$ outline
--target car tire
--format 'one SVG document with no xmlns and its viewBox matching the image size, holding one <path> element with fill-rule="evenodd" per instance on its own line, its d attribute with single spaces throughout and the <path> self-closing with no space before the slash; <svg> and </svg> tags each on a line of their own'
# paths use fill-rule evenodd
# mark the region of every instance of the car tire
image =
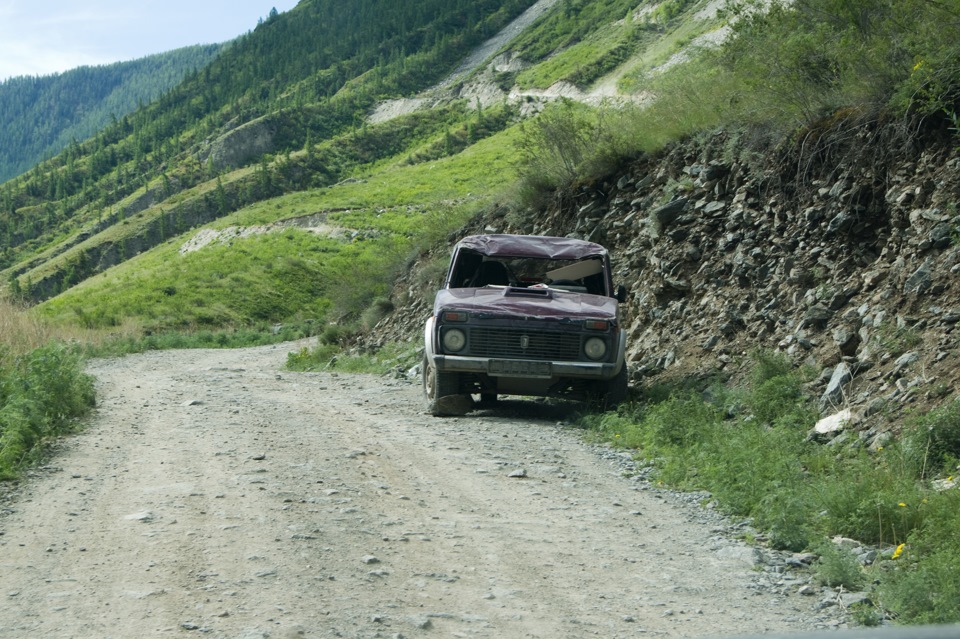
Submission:
<svg viewBox="0 0 960 639">
<path fill-rule="evenodd" d="M 459 416 L 468 412 L 472 407 L 472 401 L 470 397 L 459 394 L 459 373 L 440 372 L 431 364 L 425 355 L 422 365 L 423 392 L 427 412 L 434 416 Z"/>
<path fill-rule="evenodd" d="M 598 387 L 595 396 L 595 400 L 601 410 L 609 411 L 615 409 L 627 399 L 628 387 L 629 382 L 626 363 L 624 363 L 617 375 L 609 380 L 598 383 Z"/>
</svg>

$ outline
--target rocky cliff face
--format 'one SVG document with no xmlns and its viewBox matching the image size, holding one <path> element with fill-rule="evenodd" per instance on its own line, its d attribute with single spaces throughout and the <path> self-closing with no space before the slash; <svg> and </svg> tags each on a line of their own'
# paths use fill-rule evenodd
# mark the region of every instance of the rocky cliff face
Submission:
<svg viewBox="0 0 960 639">
<path fill-rule="evenodd" d="M 787 354 L 796 364 L 814 366 L 820 374 L 809 390 L 819 398 L 824 416 L 849 409 L 848 423 L 858 424 L 861 437 L 879 446 L 908 405 L 924 409 L 952 397 L 959 378 L 956 327 L 960 317 L 960 168 L 959 141 L 946 127 L 908 136 L 900 126 L 848 122 L 827 130 L 811 130 L 794 145 L 761 153 L 749 150 L 726 132 L 680 144 L 654 157 L 644 158 L 604 182 L 584 186 L 547 209 L 518 215 L 492 212 L 461 233 L 501 232 L 575 236 L 603 243 L 612 251 L 619 280 L 631 290 L 626 309 L 630 368 L 634 386 L 656 379 L 736 377 L 747 372 L 749 351 L 764 348 Z M 401 337 L 416 339 L 431 306 L 425 277 L 413 273 L 397 285 L 398 310 L 375 331 L 376 340 Z"/>
<path fill-rule="evenodd" d="M 218 170 L 233 169 L 244 165 L 267 153 L 274 152 L 274 145 L 275 125 L 270 122 L 269 118 L 260 118 L 230 130 L 214 140 L 201 156 L 201 160 L 208 161 Z"/>
</svg>

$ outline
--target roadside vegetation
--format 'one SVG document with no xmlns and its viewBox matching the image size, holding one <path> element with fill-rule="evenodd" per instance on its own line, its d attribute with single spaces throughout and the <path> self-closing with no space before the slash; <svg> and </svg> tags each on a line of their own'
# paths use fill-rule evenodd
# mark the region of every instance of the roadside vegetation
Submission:
<svg viewBox="0 0 960 639">
<path fill-rule="evenodd" d="M 701 381 L 646 389 L 637 401 L 615 413 L 585 416 L 584 427 L 616 446 L 632 450 L 651 465 L 655 480 L 676 488 L 709 491 L 720 509 L 751 520 L 760 538 L 778 549 L 815 552 L 821 557 L 815 569 L 822 584 L 849 589 L 869 588 L 873 604 L 856 611 L 861 624 L 875 624 L 886 618 L 903 623 L 960 622 L 960 492 L 956 488 L 960 467 L 960 400 L 953 400 L 933 412 L 911 416 L 899 437 L 872 451 L 857 440 L 845 446 L 825 446 L 809 435 L 820 414 L 804 390 L 807 375 L 773 353 L 755 353 L 752 381 L 741 389 Z M 609 175 L 625 161 L 683 137 L 700 135 L 720 127 L 738 130 L 760 150 L 801 141 L 815 153 L 829 155 L 830 145 L 853 123 L 899 123 L 905 141 L 922 126 L 947 128 L 956 135 L 960 98 L 960 45 L 952 34 L 960 24 L 960 5 L 954 2 L 900 1 L 797 0 L 760 11 L 758 2 L 731 2 L 726 15 L 735 17 L 732 39 L 660 75 L 624 78 L 624 83 L 654 93 L 657 101 L 646 107 L 593 109 L 562 100 L 522 126 L 519 206 L 537 207 L 558 195 Z M 877 548 L 879 555 L 867 566 L 830 540 L 838 535 Z"/>
<path fill-rule="evenodd" d="M 82 358 L 77 349 L 70 346 L 46 325 L 14 305 L 0 301 L 0 445 L 0 480 L 15 478 L 24 467 L 42 457 L 43 445 L 73 429 L 78 419 L 86 414 L 94 404 L 93 379 L 83 372 Z"/>
<path fill-rule="evenodd" d="M 863 621 L 879 621 L 881 613 L 904 623 L 943 623 L 960 621 L 960 492 L 955 488 L 960 475 L 960 400 L 927 414 L 912 417 L 899 439 L 871 450 L 859 439 L 839 445 L 820 444 L 810 433 L 819 416 L 813 400 L 804 393 L 805 372 L 796 370 L 786 358 L 764 351 L 752 355 L 752 377 L 746 388 L 729 388 L 721 383 L 660 386 L 645 389 L 641 397 L 618 412 L 584 417 L 583 423 L 592 433 L 649 461 L 655 482 L 683 489 L 708 491 L 721 508 L 732 515 L 749 518 L 761 538 L 776 549 L 815 552 L 822 556 L 815 570 L 822 584 L 856 591 L 873 583 L 871 597 L 880 613 L 864 611 Z M 829 541 L 838 535 L 878 549 L 877 558 L 865 566 Z"/>
</svg>

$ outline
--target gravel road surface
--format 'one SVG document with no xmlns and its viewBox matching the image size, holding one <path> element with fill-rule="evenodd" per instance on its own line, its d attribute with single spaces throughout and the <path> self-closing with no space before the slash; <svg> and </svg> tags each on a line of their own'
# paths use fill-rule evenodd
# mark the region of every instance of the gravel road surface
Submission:
<svg viewBox="0 0 960 639">
<path fill-rule="evenodd" d="M 759 587 L 762 570 L 751 558 L 758 552 L 737 541 L 718 515 L 623 475 L 623 455 L 584 443 L 580 432 L 564 424 L 570 408 L 522 400 L 453 420 L 425 416 L 418 384 L 380 377 L 329 373 L 301 374 L 282 370 L 290 345 L 239 350 L 170 351 L 93 361 L 88 368 L 98 379 L 98 407 L 87 429 L 65 441 L 49 467 L 31 476 L 7 500 L 0 523 L 0 638 L 210 637 L 236 639 L 287 637 L 462 637 L 517 638 L 719 637 L 750 633 L 804 631 L 817 627 L 811 599 L 790 593 L 791 583 Z"/>
</svg>

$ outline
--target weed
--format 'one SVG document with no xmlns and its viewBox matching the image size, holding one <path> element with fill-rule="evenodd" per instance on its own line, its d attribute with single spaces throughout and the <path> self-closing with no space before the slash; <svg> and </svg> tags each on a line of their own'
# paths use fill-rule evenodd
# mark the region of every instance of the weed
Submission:
<svg viewBox="0 0 960 639">
<path fill-rule="evenodd" d="M 879 585 L 880 601 L 884 608 L 894 611 L 901 622 L 915 624 L 955 623 L 960 617 L 960 547 L 955 545 L 947 546 L 941 544 L 941 548 L 928 554 L 919 555 L 909 551 L 897 560 L 895 569 Z M 954 519 L 953 524 L 959 523 Z"/>
<path fill-rule="evenodd" d="M 724 511 L 751 518 L 775 548 L 796 551 L 811 548 L 813 539 L 823 540 L 813 547 L 822 556 L 815 572 L 822 584 L 856 590 L 867 585 L 867 576 L 855 557 L 826 539 L 838 535 L 898 550 L 869 576 L 878 582 L 880 608 L 867 607 L 854 613 L 864 625 L 879 623 L 882 610 L 910 623 L 943 623 L 960 621 L 960 494 L 959 490 L 933 491 L 924 480 L 956 464 L 956 436 L 960 429 L 960 401 L 918 418 L 901 443 L 892 443 L 876 454 L 853 450 L 841 453 L 807 440 L 806 433 L 817 418 L 800 382 L 807 374 L 793 368 L 781 355 L 755 351 L 748 388 L 711 387 L 701 395 L 688 386 L 646 388 L 641 401 L 609 414 L 585 416 L 583 424 L 618 447 L 634 449 L 653 465 L 658 481 L 681 488 L 708 490 Z"/>
<path fill-rule="evenodd" d="M 887 351 L 894 357 L 901 355 L 918 346 L 922 343 L 922 334 L 916 329 L 912 327 L 894 327 L 889 323 L 885 323 L 878 328 L 873 338 L 877 345 L 882 349 Z"/>
<path fill-rule="evenodd" d="M 368 331 L 374 328 L 379 322 L 390 314 L 394 309 L 394 305 L 392 301 L 385 297 L 381 297 L 374 300 L 370 306 L 362 313 L 360 320 L 361 325 L 363 329 Z"/>
<path fill-rule="evenodd" d="M 918 478 L 929 478 L 957 465 L 957 461 L 960 456 L 960 401 L 954 400 L 927 414 L 915 418 L 904 433 L 902 439 L 903 450 Z"/>
<path fill-rule="evenodd" d="M 824 540 L 815 548 L 820 557 L 815 567 L 815 574 L 817 579 L 821 584 L 833 588 L 842 587 L 848 590 L 858 590 L 864 585 L 866 578 L 858 561 L 851 553 L 830 541 Z"/>
<path fill-rule="evenodd" d="M 287 366 L 290 370 L 301 371 L 335 370 L 339 372 L 384 374 L 399 369 L 407 370 L 413 366 L 417 360 L 416 350 L 408 343 L 391 343 L 373 352 L 360 352 L 344 350 L 336 344 L 328 343 L 321 343 L 312 349 L 304 348 L 297 352 L 288 354 Z"/>
<path fill-rule="evenodd" d="M 87 414 L 94 402 L 93 379 L 82 371 L 82 360 L 75 350 L 54 341 L 0 364 L 0 479 L 14 478 L 21 468 L 35 456 L 41 445 L 51 438 L 69 431 L 77 418 Z"/>
<path fill-rule="evenodd" d="M 858 626 L 867 627 L 875 627 L 880 626 L 884 619 L 884 615 L 874 606 L 871 603 L 866 602 L 852 605 L 849 610 Z"/>
</svg>

